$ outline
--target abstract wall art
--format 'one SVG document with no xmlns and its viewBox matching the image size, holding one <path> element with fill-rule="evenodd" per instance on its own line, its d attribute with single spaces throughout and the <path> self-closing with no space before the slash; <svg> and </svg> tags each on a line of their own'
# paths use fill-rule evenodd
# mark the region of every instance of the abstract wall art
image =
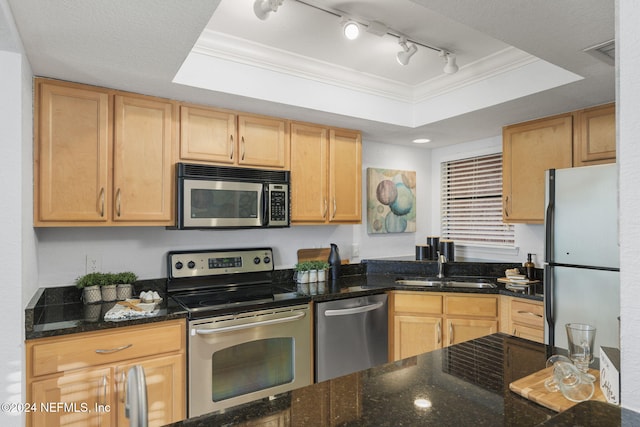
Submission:
<svg viewBox="0 0 640 427">
<path fill-rule="evenodd" d="M 368 234 L 411 232 L 415 232 L 416 228 L 416 171 L 395 170 L 378 168 L 367 168 L 367 230 Z"/>
</svg>

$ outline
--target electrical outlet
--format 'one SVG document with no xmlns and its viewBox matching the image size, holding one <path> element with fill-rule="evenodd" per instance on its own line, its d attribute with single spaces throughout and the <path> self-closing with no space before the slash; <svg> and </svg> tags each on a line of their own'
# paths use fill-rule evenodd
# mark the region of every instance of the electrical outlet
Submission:
<svg viewBox="0 0 640 427">
<path fill-rule="evenodd" d="M 86 274 L 100 271 L 102 266 L 101 263 L 101 259 L 98 255 L 92 254 L 87 254 L 86 257 Z"/>
<path fill-rule="evenodd" d="M 359 248 L 359 244 L 355 243 L 353 243 L 352 246 L 352 257 L 359 257 L 360 255 Z"/>
</svg>

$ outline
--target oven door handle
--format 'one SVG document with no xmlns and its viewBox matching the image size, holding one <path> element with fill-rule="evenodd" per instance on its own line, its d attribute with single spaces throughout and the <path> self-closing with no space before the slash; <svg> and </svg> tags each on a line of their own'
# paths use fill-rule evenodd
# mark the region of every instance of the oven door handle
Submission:
<svg viewBox="0 0 640 427">
<path fill-rule="evenodd" d="M 351 308 L 344 309 L 326 310 L 324 313 L 326 317 L 337 316 L 349 315 L 362 313 L 370 311 L 375 310 L 383 306 L 385 304 L 382 302 L 378 302 L 378 303 L 362 306 Z"/>
<path fill-rule="evenodd" d="M 250 322 L 231 326 L 223 327 L 212 329 L 196 329 L 192 331 L 192 335 L 209 335 L 219 333 L 239 330 L 263 326 L 295 321 L 302 318 L 306 316 L 306 312 L 295 312 L 295 314 L 291 316 L 267 320 L 255 322 Z"/>
</svg>

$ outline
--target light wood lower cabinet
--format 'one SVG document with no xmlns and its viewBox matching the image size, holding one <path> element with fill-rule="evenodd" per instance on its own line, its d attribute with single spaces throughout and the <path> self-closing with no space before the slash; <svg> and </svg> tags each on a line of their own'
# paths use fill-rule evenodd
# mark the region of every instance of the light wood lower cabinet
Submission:
<svg viewBox="0 0 640 427">
<path fill-rule="evenodd" d="M 395 291 L 390 294 L 390 326 L 391 336 L 389 342 L 389 348 L 390 360 L 398 360 L 497 332 L 498 328 L 499 306 L 497 295 L 465 295 L 450 293 Z"/>
<path fill-rule="evenodd" d="M 185 323 L 183 319 L 152 324 L 119 328 L 115 330 L 75 334 L 67 336 L 30 340 L 26 342 L 27 368 L 27 401 L 35 403 L 39 410 L 27 414 L 27 426 L 128 426 L 129 422 L 125 415 L 126 377 L 129 368 L 140 364 L 144 370 L 147 389 L 149 426 L 160 426 L 181 420 L 186 416 L 186 406 Z M 40 410 L 48 404 L 51 410 Z"/>
<path fill-rule="evenodd" d="M 517 297 L 501 296 L 502 300 L 502 311 L 503 309 L 501 332 L 507 333 L 515 336 L 542 343 L 544 342 L 544 306 L 543 301 L 531 300 Z"/>
</svg>

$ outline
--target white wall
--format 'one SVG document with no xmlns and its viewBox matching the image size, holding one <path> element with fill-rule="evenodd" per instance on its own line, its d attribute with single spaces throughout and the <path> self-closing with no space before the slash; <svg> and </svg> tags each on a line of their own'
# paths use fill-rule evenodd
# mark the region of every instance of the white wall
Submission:
<svg viewBox="0 0 640 427">
<path fill-rule="evenodd" d="M 26 259 L 35 259 L 35 244 L 31 218 L 32 206 L 32 109 L 31 68 L 21 53 L 19 43 L 5 43 L 5 47 L 16 51 L 0 50 L 0 137 L 0 180 L 3 184 L 1 192 L 3 202 L 0 211 L 0 265 L 2 269 L 2 285 L 0 289 L 0 311 L 4 315 L 0 340 L 0 402 L 20 403 L 25 401 L 24 386 L 25 382 L 24 363 L 24 306 L 35 290 L 37 271 Z M 0 29 L 9 29 L 2 33 L 3 37 L 18 39 L 8 7 L 3 0 L 0 4 Z M 7 413 L 3 411 L 0 415 L 0 422 L 3 426 L 24 424 L 24 415 L 19 412 Z"/>
<path fill-rule="evenodd" d="M 620 170 L 620 183 L 619 194 L 620 212 L 619 227 L 620 233 L 621 295 L 621 346 L 622 384 L 621 401 L 623 406 L 640 412 L 640 336 L 637 331 L 640 320 L 640 288 L 637 277 L 638 267 L 640 263 L 640 219 L 637 214 L 640 210 L 640 192 L 637 188 L 640 184 L 640 145 L 638 140 L 640 133 L 640 120 L 638 116 L 640 100 L 640 33 L 637 26 L 640 21 L 640 3 L 635 0 L 617 0 L 617 30 L 616 41 L 618 79 L 617 84 L 618 160 Z"/>
</svg>

